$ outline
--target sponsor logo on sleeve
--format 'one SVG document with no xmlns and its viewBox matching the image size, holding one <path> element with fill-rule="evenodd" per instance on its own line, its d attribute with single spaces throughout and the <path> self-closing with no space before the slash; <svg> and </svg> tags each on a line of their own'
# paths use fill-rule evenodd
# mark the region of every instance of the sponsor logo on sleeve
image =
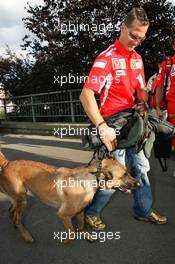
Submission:
<svg viewBox="0 0 175 264">
<path fill-rule="evenodd" d="M 93 68 L 100 68 L 104 69 L 106 67 L 107 61 L 103 61 L 99 60 L 97 61 L 93 64 Z"/>
</svg>

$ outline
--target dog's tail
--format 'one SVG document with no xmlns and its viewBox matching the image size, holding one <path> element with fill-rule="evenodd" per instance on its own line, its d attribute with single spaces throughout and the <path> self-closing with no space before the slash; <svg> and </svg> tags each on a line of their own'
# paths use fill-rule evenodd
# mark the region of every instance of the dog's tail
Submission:
<svg viewBox="0 0 175 264">
<path fill-rule="evenodd" d="M 7 166 L 7 165 L 9 162 L 0 150 L 0 167 L 3 168 L 6 166 Z"/>
</svg>

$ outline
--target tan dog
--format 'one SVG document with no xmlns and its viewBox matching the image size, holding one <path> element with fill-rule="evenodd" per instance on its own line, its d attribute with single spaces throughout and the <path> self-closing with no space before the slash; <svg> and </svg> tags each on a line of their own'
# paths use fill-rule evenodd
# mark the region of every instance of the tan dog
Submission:
<svg viewBox="0 0 175 264">
<path fill-rule="evenodd" d="M 105 159 L 102 161 L 93 161 L 90 166 L 71 169 L 63 167 L 59 168 L 38 162 L 26 160 L 18 160 L 10 161 L 6 159 L 4 155 L 0 152 L 0 165 L 1 169 L 0 180 L 0 189 L 7 194 L 10 198 L 12 205 L 9 210 L 10 212 L 10 218 L 14 226 L 18 228 L 25 241 L 32 242 L 33 238 L 31 235 L 21 223 L 22 214 L 27 202 L 27 191 L 29 191 L 35 196 L 39 198 L 44 203 L 54 207 L 59 208 L 57 215 L 64 225 L 67 232 L 71 231 L 73 235 L 75 232 L 72 223 L 72 217 L 76 215 L 78 222 L 80 231 L 85 233 L 85 239 L 92 241 L 91 234 L 87 232 L 84 227 L 84 214 L 83 210 L 92 200 L 99 186 L 106 190 L 110 188 L 117 188 L 123 191 L 135 188 L 139 185 L 137 181 L 128 174 L 127 169 L 116 160 L 109 159 Z M 67 241 L 75 238 L 75 236 L 71 236 Z"/>
</svg>

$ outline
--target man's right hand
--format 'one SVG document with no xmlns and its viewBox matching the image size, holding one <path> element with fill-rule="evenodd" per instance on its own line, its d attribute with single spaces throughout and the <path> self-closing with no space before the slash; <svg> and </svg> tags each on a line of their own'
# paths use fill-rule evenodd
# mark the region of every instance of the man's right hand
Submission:
<svg viewBox="0 0 175 264">
<path fill-rule="evenodd" d="M 98 129 L 100 137 L 100 138 L 107 148 L 109 152 L 110 151 L 114 150 L 117 145 L 117 143 L 116 132 L 114 128 L 110 127 L 105 123 L 101 125 L 100 125 Z"/>
</svg>

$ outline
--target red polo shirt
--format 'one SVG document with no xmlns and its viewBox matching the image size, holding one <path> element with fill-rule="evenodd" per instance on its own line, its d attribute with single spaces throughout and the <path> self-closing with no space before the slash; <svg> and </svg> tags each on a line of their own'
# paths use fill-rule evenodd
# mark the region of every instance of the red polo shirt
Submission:
<svg viewBox="0 0 175 264">
<path fill-rule="evenodd" d="M 168 114 L 173 114 L 174 116 L 175 112 L 175 55 L 173 55 L 172 60 L 172 64 L 170 74 L 170 86 L 169 90 L 167 94 L 168 106 Z M 175 117 L 169 117 L 168 121 L 175 125 Z M 172 140 L 172 144 L 175 148 L 175 136 Z"/>
<path fill-rule="evenodd" d="M 96 58 L 89 75 L 85 83 L 84 88 L 88 88 L 93 90 L 96 93 L 100 94 L 100 111 L 103 117 L 109 116 L 119 111 L 129 108 L 133 107 L 135 96 L 134 98 L 135 89 L 142 89 L 146 90 L 143 62 L 141 56 L 137 54 L 134 50 L 130 52 L 126 50 L 122 44 L 117 39 L 114 44 L 109 47 L 104 51 Z"/>
<path fill-rule="evenodd" d="M 168 96 L 167 96 L 169 92 L 170 86 L 170 73 L 172 65 L 172 59 L 173 58 L 169 57 L 163 61 L 160 67 L 159 72 L 157 78 L 157 89 L 162 88 L 163 86 L 164 90 L 166 88 L 166 100 Z M 161 109 L 166 109 L 167 107 L 167 103 L 165 99 L 163 99 L 161 105 Z M 168 80 L 167 85 L 165 88 L 165 84 L 166 78 L 168 75 Z"/>
<path fill-rule="evenodd" d="M 175 104 L 175 55 L 173 55 L 172 60 L 172 62 L 170 74 L 170 85 L 169 89 L 167 93 L 167 98 L 168 102 L 174 102 Z M 175 113 L 175 108 L 174 111 Z"/>
</svg>

